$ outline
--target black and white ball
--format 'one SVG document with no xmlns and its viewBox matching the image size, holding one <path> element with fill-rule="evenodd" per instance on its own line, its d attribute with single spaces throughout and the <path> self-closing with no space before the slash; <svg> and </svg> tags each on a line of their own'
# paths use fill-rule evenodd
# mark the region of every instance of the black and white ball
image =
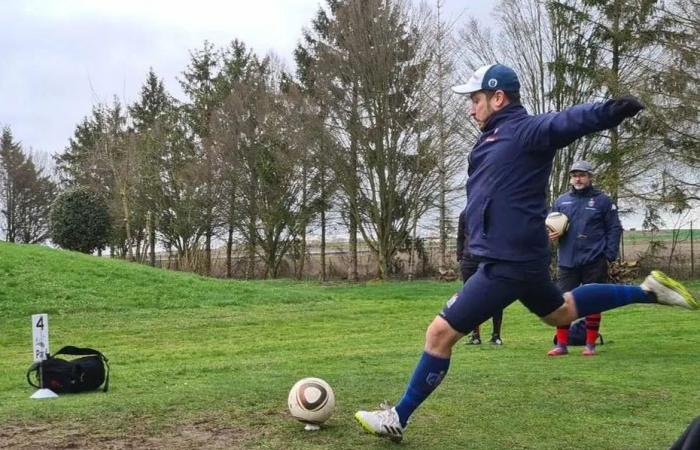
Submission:
<svg viewBox="0 0 700 450">
<path fill-rule="evenodd" d="M 319 378 L 308 377 L 310 378 L 304 378 L 295 383 L 291 389 L 288 396 L 288 405 L 291 415 L 298 420 L 304 423 L 312 425 L 319 425 L 329 419 L 333 413 L 335 408 L 335 398 L 334 393 L 330 385 L 325 381 Z"/>
</svg>

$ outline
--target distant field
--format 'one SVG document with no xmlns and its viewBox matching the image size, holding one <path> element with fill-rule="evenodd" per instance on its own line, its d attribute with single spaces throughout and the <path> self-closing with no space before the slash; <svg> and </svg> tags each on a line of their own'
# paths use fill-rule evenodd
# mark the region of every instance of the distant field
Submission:
<svg viewBox="0 0 700 450">
<path fill-rule="evenodd" d="M 582 358 L 577 352 L 557 360 L 545 357 L 554 332 L 516 303 L 505 312 L 503 333 L 504 347 L 457 345 L 447 380 L 415 415 L 400 447 L 364 434 L 351 418 L 358 408 L 374 408 L 383 399 L 398 400 L 421 351 L 425 327 L 459 284 L 427 281 L 362 284 L 222 281 L 40 247 L 0 244 L 0 448 L 107 449 L 391 449 L 653 449 L 668 448 L 700 410 L 698 379 L 700 313 L 648 305 L 622 308 L 604 315 L 602 331 L 607 341 L 596 358 Z M 30 315 L 48 312 L 53 351 L 66 344 L 99 348 L 111 359 L 112 375 L 110 392 L 62 396 L 52 400 L 30 400 L 33 389 L 25 383 L 25 372 L 31 361 Z M 287 392 L 297 379 L 307 376 L 323 377 L 335 388 L 337 411 L 320 433 L 308 433 L 287 414 Z M 700 295 L 700 279 L 688 284 L 696 296 Z"/>
<path fill-rule="evenodd" d="M 648 251 L 651 238 L 662 244 L 657 250 L 658 263 L 653 267 L 660 265 L 669 272 L 666 262 L 672 242 L 672 230 L 663 230 L 654 233 L 638 230 L 632 231 L 626 230 L 623 235 L 623 248 L 621 254 L 627 260 L 637 260 Z M 341 280 L 347 277 L 350 260 L 348 241 L 328 241 L 326 247 L 326 272 L 330 280 Z M 426 238 L 422 243 L 426 258 L 424 262 L 419 254 L 414 252 L 414 275 L 419 278 L 433 278 L 441 264 L 440 258 L 439 241 L 435 238 Z M 690 271 L 690 257 L 691 253 L 690 230 L 681 230 L 674 251 L 673 267 L 679 270 L 669 270 L 677 276 L 688 278 Z M 363 242 L 358 242 L 358 271 L 361 279 L 372 279 L 376 277 L 376 257 Z M 320 242 L 310 239 L 307 244 L 308 256 L 305 265 L 305 278 L 313 280 L 320 278 L 321 269 L 320 262 Z M 218 248 L 212 252 L 213 262 L 212 275 L 224 278 L 226 273 L 226 253 L 224 248 Z M 234 252 L 233 265 L 233 278 L 244 278 L 247 265 L 245 249 L 239 249 L 238 253 Z M 395 277 L 406 279 L 409 271 L 408 252 L 403 252 L 396 255 L 401 264 Z M 693 236 L 695 263 L 695 274 L 700 274 L 700 231 L 693 229 Z M 295 262 L 286 257 L 281 265 L 280 278 L 295 278 Z M 456 239 L 449 239 L 446 247 L 447 265 L 452 264 L 454 269 L 458 269 L 455 256 L 456 248 Z M 168 267 L 168 254 L 158 254 L 158 266 Z M 258 277 L 262 278 L 263 263 L 258 261 Z M 171 262 L 171 268 L 176 266 Z"/>
<path fill-rule="evenodd" d="M 659 241 L 671 241 L 674 236 L 674 230 L 660 230 L 657 232 L 638 230 L 625 230 L 623 236 L 626 241 L 634 242 L 643 241 L 648 242 L 653 239 Z M 682 229 L 676 231 L 677 235 L 676 238 L 680 241 L 689 241 L 691 236 L 691 229 Z M 693 240 L 696 244 L 700 244 L 700 230 L 694 229 L 692 233 Z"/>
<path fill-rule="evenodd" d="M 623 242 L 621 248 L 621 255 L 626 261 L 646 259 L 646 269 L 655 268 L 660 268 L 678 277 L 685 278 L 696 276 L 700 273 L 700 230 L 677 230 L 674 243 L 674 232 L 670 230 L 661 230 L 657 232 L 643 231 L 625 231 L 623 235 Z M 653 258 L 650 254 L 652 240 L 657 243 Z"/>
</svg>

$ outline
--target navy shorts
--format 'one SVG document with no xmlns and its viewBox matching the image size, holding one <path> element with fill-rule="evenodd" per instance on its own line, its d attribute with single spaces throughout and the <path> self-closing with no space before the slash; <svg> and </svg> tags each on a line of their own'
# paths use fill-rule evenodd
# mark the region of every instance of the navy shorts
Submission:
<svg viewBox="0 0 700 450">
<path fill-rule="evenodd" d="M 465 334 L 493 316 L 496 311 L 503 309 L 518 299 L 533 313 L 543 318 L 557 309 L 564 303 L 562 291 L 552 282 L 547 261 L 523 263 L 496 261 L 482 261 L 475 274 L 468 279 L 458 294 L 447 302 L 440 314 L 455 330 Z"/>
</svg>

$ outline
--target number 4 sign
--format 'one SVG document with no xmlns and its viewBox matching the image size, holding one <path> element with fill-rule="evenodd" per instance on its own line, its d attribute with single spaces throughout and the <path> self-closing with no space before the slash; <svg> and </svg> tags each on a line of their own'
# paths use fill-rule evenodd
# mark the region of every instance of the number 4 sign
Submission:
<svg viewBox="0 0 700 450">
<path fill-rule="evenodd" d="M 35 362 L 46 360 L 49 353 L 48 322 L 48 318 L 47 314 L 36 314 L 32 316 L 33 354 Z"/>
<path fill-rule="evenodd" d="M 47 314 L 36 314 L 32 316 L 32 327 L 33 353 L 34 361 L 38 362 L 46 360 L 49 353 L 48 324 L 48 318 Z M 35 399 L 53 398 L 58 397 L 54 392 L 47 388 L 42 387 L 35 392 L 30 398 Z M 43 372 L 40 364 L 39 371 L 40 386 L 43 386 Z"/>
</svg>

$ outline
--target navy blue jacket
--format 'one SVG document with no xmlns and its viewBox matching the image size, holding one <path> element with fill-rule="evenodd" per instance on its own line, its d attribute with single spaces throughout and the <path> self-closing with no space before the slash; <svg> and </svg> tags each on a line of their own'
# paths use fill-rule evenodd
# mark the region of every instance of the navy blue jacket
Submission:
<svg viewBox="0 0 700 450">
<path fill-rule="evenodd" d="M 469 251 L 474 256 L 507 261 L 543 261 L 549 257 L 548 237 L 544 223 L 547 211 L 546 191 L 556 149 L 566 146 L 584 135 L 614 127 L 622 121 L 624 117 L 614 117 L 610 110 L 611 101 L 600 103 L 577 105 L 558 113 L 550 113 L 533 116 L 529 115 L 523 106 L 512 104 L 492 115 L 485 125 L 484 130 L 470 153 L 467 186 L 467 227 L 469 231 Z"/>
<path fill-rule="evenodd" d="M 572 187 L 571 191 L 562 195 L 556 200 L 552 210 L 564 213 L 569 218 L 569 227 L 566 233 L 559 239 L 558 266 L 565 268 L 573 268 L 594 262 L 601 257 L 605 257 L 609 262 L 617 259 L 622 227 L 619 220 L 617 208 L 608 196 L 589 185 L 586 189 L 577 190 Z"/>
</svg>

